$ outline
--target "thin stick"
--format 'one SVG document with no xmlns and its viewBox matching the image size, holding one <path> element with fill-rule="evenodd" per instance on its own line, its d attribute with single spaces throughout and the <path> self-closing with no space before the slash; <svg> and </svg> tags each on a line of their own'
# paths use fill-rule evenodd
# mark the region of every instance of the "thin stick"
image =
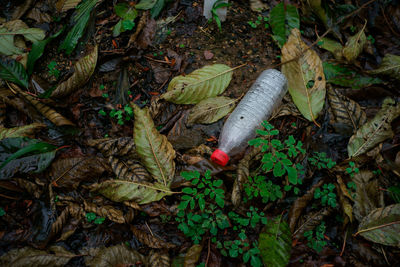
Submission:
<svg viewBox="0 0 400 267">
<path fill-rule="evenodd" d="M 347 233 L 348 233 L 346 230 L 345 235 L 345 236 L 342 248 L 340 255 L 341 258 L 343 254 L 345 249 L 347 238 Z"/>
<path fill-rule="evenodd" d="M 207 267 L 209 259 L 210 253 L 210 238 L 208 238 L 208 251 L 206 260 L 205 267 Z"/>
</svg>

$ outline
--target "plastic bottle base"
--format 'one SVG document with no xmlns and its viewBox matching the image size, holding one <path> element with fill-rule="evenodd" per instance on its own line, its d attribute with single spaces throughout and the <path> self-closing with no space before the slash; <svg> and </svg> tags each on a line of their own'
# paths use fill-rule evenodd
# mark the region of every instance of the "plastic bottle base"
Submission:
<svg viewBox="0 0 400 267">
<path fill-rule="evenodd" d="M 211 160 L 215 163 L 219 165 L 224 166 L 228 163 L 229 159 L 229 156 L 223 151 L 219 149 L 216 149 L 211 156 Z"/>
</svg>

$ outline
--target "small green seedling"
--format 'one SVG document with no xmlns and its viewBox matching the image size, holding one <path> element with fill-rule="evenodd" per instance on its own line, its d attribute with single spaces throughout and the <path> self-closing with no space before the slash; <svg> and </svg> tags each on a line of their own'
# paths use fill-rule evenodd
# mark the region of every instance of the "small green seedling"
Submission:
<svg viewBox="0 0 400 267">
<path fill-rule="evenodd" d="M 256 28 L 261 24 L 263 23 L 264 24 L 264 28 L 267 29 L 269 28 L 268 20 L 269 22 L 269 17 L 264 17 L 260 15 L 261 16 L 258 16 L 256 21 L 254 22 L 252 21 L 248 21 L 248 23 L 251 27 L 255 29 Z"/>
<path fill-rule="evenodd" d="M 255 198 L 261 197 L 263 203 L 267 203 L 270 201 L 274 201 L 283 197 L 282 191 L 280 186 L 275 184 L 270 180 L 269 180 L 264 176 L 257 176 L 253 178 L 248 176 L 248 183 L 244 183 L 244 190 L 247 197 L 243 198 L 244 202 L 246 202 Z"/>
<path fill-rule="evenodd" d="M 304 235 L 308 241 L 307 245 L 319 253 L 322 251 L 323 247 L 327 245 L 327 243 L 324 236 L 326 229 L 325 222 L 321 222 L 321 224 L 315 228 L 315 234 L 314 236 L 314 232 L 310 230 L 305 232 Z"/>
<path fill-rule="evenodd" d="M 51 61 L 48 65 L 47 68 L 48 66 L 48 73 L 58 79 L 60 74 L 60 71 L 55 67 L 57 67 L 57 63 L 55 61 Z"/>
<path fill-rule="evenodd" d="M 6 214 L 5 210 L 1 207 L 0 208 L 0 217 L 4 216 Z"/>
<path fill-rule="evenodd" d="M 331 183 L 327 184 L 325 184 L 321 187 L 324 189 L 317 188 L 314 193 L 314 198 L 317 199 L 321 199 L 321 202 L 323 206 L 329 206 L 333 208 L 334 208 L 337 206 L 336 195 L 333 191 L 335 189 L 335 185 Z"/>
<path fill-rule="evenodd" d="M 87 213 L 86 214 L 86 218 L 88 222 L 91 222 L 95 220 L 97 216 L 96 215 L 95 213 L 91 212 Z"/>
<path fill-rule="evenodd" d="M 309 161 L 311 165 L 316 166 L 319 170 L 324 169 L 330 169 L 336 165 L 336 161 L 332 161 L 332 159 L 327 157 L 327 154 L 324 152 L 314 152 L 312 157 L 309 157 L 308 160 Z"/>
<path fill-rule="evenodd" d="M 220 32 L 222 32 L 222 28 L 221 21 L 218 15 L 217 10 L 221 8 L 228 7 L 230 6 L 230 4 L 226 2 L 224 1 L 226 0 L 217 0 L 213 5 L 212 9 L 211 10 L 212 18 L 210 18 L 209 23 L 213 22 L 214 20 L 218 27 Z"/>
<path fill-rule="evenodd" d="M 371 43 L 372 44 L 376 43 L 375 42 L 375 40 L 373 36 L 372 35 L 368 35 L 367 37 L 367 41 L 368 39 Z"/>
<path fill-rule="evenodd" d="M 349 174 L 349 175 L 352 179 L 356 173 L 359 173 L 359 168 L 356 167 L 354 162 L 349 162 L 349 166 L 351 167 L 346 168 L 346 173 Z"/>
</svg>

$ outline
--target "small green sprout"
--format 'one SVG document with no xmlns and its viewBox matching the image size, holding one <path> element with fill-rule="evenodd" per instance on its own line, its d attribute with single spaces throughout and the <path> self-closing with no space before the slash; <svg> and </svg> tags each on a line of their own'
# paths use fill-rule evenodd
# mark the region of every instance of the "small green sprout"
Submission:
<svg viewBox="0 0 400 267">
<path fill-rule="evenodd" d="M 1 207 L 0 208 L 0 217 L 4 216 L 6 214 L 5 210 Z"/>
<path fill-rule="evenodd" d="M 230 6 L 230 4 L 226 2 L 224 1 L 226 0 L 217 0 L 213 5 L 213 6 L 211 9 L 212 18 L 208 20 L 210 24 L 213 20 L 217 24 L 217 28 L 218 26 L 220 32 L 222 32 L 222 28 L 221 21 L 218 15 L 217 10 L 221 8 L 228 7 Z"/>
<path fill-rule="evenodd" d="M 97 218 L 95 217 L 97 217 L 95 213 L 91 212 L 87 213 L 86 214 L 86 218 L 88 222 L 91 222 Z"/>
<path fill-rule="evenodd" d="M 57 63 L 55 61 L 52 61 L 48 64 L 47 68 L 48 66 L 49 71 L 48 71 L 50 75 L 51 75 L 58 79 L 60 74 L 60 71 L 55 67 L 57 67 Z"/>
<path fill-rule="evenodd" d="M 308 241 L 307 245 L 314 250 L 319 253 L 322 251 L 323 247 L 327 245 L 327 243 L 324 236 L 326 229 L 325 222 L 321 222 L 321 224 L 315 228 L 315 235 L 312 230 L 304 232 L 304 236 Z"/>
<path fill-rule="evenodd" d="M 359 173 L 359 168 L 356 167 L 354 162 L 349 162 L 349 166 L 351 167 L 346 168 L 346 173 L 349 174 L 349 175 L 352 179 L 356 173 Z"/>
<path fill-rule="evenodd" d="M 324 184 L 322 188 L 324 188 L 322 190 L 319 188 L 316 189 L 314 193 L 314 198 L 317 199 L 321 199 L 321 202 L 323 206 L 330 206 L 333 208 L 335 208 L 337 206 L 336 195 L 333 191 L 335 189 L 335 185 L 331 183 L 327 184 Z"/>
</svg>

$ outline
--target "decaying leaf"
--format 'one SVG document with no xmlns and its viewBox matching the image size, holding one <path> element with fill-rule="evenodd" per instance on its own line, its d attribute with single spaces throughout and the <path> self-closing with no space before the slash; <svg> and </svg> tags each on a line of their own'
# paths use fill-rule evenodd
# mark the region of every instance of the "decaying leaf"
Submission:
<svg viewBox="0 0 400 267">
<path fill-rule="evenodd" d="M 89 249 L 89 255 L 85 257 L 85 262 L 87 266 L 94 267 L 124 266 L 135 265 L 139 263 L 144 263 L 145 257 L 138 252 L 125 246 L 124 244 L 114 246 L 101 248 L 93 248 Z M 86 252 L 82 254 L 87 255 Z"/>
<path fill-rule="evenodd" d="M 289 212 L 289 225 L 292 232 L 294 232 L 295 228 L 296 228 L 297 222 L 304 209 L 308 206 L 310 201 L 314 199 L 314 193 L 316 189 L 317 188 L 318 188 L 323 184 L 323 180 L 320 180 L 317 184 L 313 185 L 313 187 L 307 191 L 304 195 L 296 199 L 292 205 Z"/>
<path fill-rule="evenodd" d="M 298 228 L 294 231 L 293 235 L 297 238 L 303 238 L 306 231 L 314 230 L 318 225 L 320 225 L 324 218 L 332 213 L 332 209 L 328 208 L 324 208 L 322 209 L 314 212 L 310 212 L 301 217 L 298 223 Z"/>
<path fill-rule="evenodd" d="M 18 249 L 12 250 L 0 257 L 0 265 L 6 267 L 13 267 L 36 266 L 63 266 L 67 264 L 69 260 L 77 256 L 62 247 L 49 247 L 48 251 L 35 249 L 30 247 L 25 247 Z"/>
<path fill-rule="evenodd" d="M 46 125 L 41 123 L 34 123 L 27 125 L 18 127 L 10 128 L 5 128 L 1 126 L 0 127 L 0 140 L 5 139 L 3 138 L 23 137 L 33 137 L 34 132 L 43 128 L 47 126 Z"/>
<path fill-rule="evenodd" d="M 76 7 L 82 0 L 58 0 L 55 6 L 58 12 L 65 12 L 71 9 Z"/>
<path fill-rule="evenodd" d="M 50 171 L 50 176 L 54 185 L 61 188 L 74 189 L 78 188 L 81 182 L 89 181 L 93 181 L 99 177 L 105 172 L 110 171 L 110 167 L 107 163 L 107 160 L 99 157 L 76 157 L 72 158 L 65 158 L 57 159 L 52 165 Z"/>
<path fill-rule="evenodd" d="M 122 180 L 113 179 L 111 180 L 107 180 L 98 184 L 92 184 L 92 190 L 100 193 L 113 201 L 117 202 L 121 202 L 128 201 L 132 200 L 139 204 L 144 204 L 159 200 L 165 196 L 170 195 L 174 193 L 167 187 L 163 185 L 158 183 L 138 182 Z"/>
<path fill-rule="evenodd" d="M 151 177 L 150 175 L 145 168 L 136 161 L 134 160 L 129 159 L 125 160 L 126 159 L 121 159 L 111 156 L 109 158 L 109 162 L 115 175 L 120 179 L 125 180 L 129 180 L 137 182 L 150 181 L 151 181 Z"/>
<path fill-rule="evenodd" d="M 189 113 L 188 118 L 187 124 L 190 125 L 197 123 L 203 124 L 207 124 L 212 123 L 217 121 L 225 116 L 234 109 L 237 99 L 232 99 L 227 97 L 221 96 L 216 96 L 218 97 L 209 98 L 201 101 L 192 108 Z"/>
<path fill-rule="evenodd" d="M 18 186 L 24 189 L 31 195 L 38 199 L 39 199 L 42 193 L 42 189 L 40 189 L 38 185 L 28 180 L 20 178 L 13 178 L 13 180 L 17 182 Z"/>
<path fill-rule="evenodd" d="M 260 256 L 261 256 L 265 266 L 285 266 L 289 263 L 291 247 L 292 239 L 292 235 L 289 227 L 286 221 L 282 220 L 281 215 L 275 218 L 268 221 L 264 228 L 261 232 L 259 236 L 259 244 Z"/>
<path fill-rule="evenodd" d="M 132 159 L 137 157 L 135 143 L 131 137 L 122 137 L 113 139 L 111 138 L 97 139 L 93 139 L 88 141 L 89 145 L 98 149 L 105 157 L 114 156 L 128 156 Z"/>
<path fill-rule="evenodd" d="M 19 87 L 13 84 L 10 84 L 10 87 L 20 95 L 27 101 L 33 105 L 39 112 L 57 126 L 74 126 L 76 125 L 61 115 L 53 109 L 46 105 L 36 98 L 30 95 L 18 88 Z"/>
<path fill-rule="evenodd" d="M 282 48 L 282 62 L 285 62 L 297 57 L 299 58 L 290 62 L 283 64 L 282 69 L 283 74 L 287 77 L 288 81 L 289 91 L 292 97 L 293 101 L 305 118 L 317 124 L 316 119 L 324 106 L 326 90 L 325 85 L 325 78 L 321 61 L 316 52 L 308 48 L 308 46 L 301 40 L 300 31 L 297 29 L 293 29 L 288 41 Z"/>
<path fill-rule="evenodd" d="M 50 235 L 53 236 L 57 235 L 62 229 L 66 223 L 69 218 L 70 214 L 69 211 L 69 207 L 66 207 L 52 224 L 51 227 Z"/>
<path fill-rule="evenodd" d="M 112 221 L 120 224 L 124 224 L 125 223 L 125 219 L 122 211 L 117 209 L 112 206 L 108 205 L 97 206 L 96 204 L 87 202 L 88 201 L 84 201 L 84 210 L 87 212 L 92 212 L 98 215 L 99 216 L 107 218 Z"/>
<path fill-rule="evenodd" d="M 63 97 L 72 93 L 78 89 L 87 82 L 93 73 L 95 69 L 97 61 L 98 53 L 98 46 L 96 45 L 91 53 L 77 61 L 74 66 L 74 71 L 73 75 L 64 82 L 57 86 L 57 88 L 52 92 L 51 97 L 55 98 L 59 98 Z"/>
<path fill-rule="evenodd" d="M 386 98 L 383 102 L 381 110 L 377 113 L 373 119 L 369 121 L 365 124 L 350 138 L 347 149 L 348 149 L 348 157 L 356 157 L 368 151 L 373 148 L 378 144 L 389 138 L 393 137 L 394 134 L 391 128 L 391 122 L 400 115 L 400 104 L 395 102 L 392 98 Z"/>
<path fill-rule="evenodd" d="M 325 37 L 320 39 L 319 46 L 323 49 L 324 49 L 332 53 L 335 58 L 335 59 L 340 60 L 343 58 L 343 46 L 338 42 L 329 38 Z"/>
<path fill-rule="evenodd" d="M 360 224 L 358 229 L 358 233 L 365 238 L 370 241 L 384 245 L 400 247 L 400 204 L 394 204 L 382 208 L 378 208 L 370 212 L 368 216 L 364 217 Z"/>
<path fill-rule="evenodd" d="M 132 225 L 131 226 L 131 230 L 135 236 L 139 241 L 140 242 L 146 245 L 151 248 L 157 249 L 161 249 L 163 248 L 168 249 L 173 248 L 176 246 L 175 245 L 164 241 L 161 239 L 151 234 L 141 230 Z"/>
<path fill-rule="evenodd" d="M 301 114 L 295 104 L 291 101 L 289 102 L 288 102 L 279 106 L 279 108 L 275 110 L 271 116 L 271 119 L 269 120 L 283 116 L 301 116 Z"/>
<path fill-rule="evenodd" d="M 182 76 L 178 76 L 172 79 L 168 87 L 167 92 L 162 95 L 161 98 L 177 104 L 195 104 L 200 102 L 201 100 L 216 96 L 225 91 L 231 80 L 233 68 L 223 64 L 213 64 L 194 71 L 188 75 Z"/>
<path fill-rule="evenodd" d="M 186 267 L 195 267 L 201 255 L 201 252 L 203 248 L 202 246 L 198 244 L 193 244 L 186 253 L 184 259 L 184 264 L 182 264 Z"/>
<path fill-rule="evenodd" d="M 138 106 L 134 105 L 135 122 L 134 127 L 134 138 L 136 145 L 136 151 L 145 167 L 156 180 L 165 187 L 169 187 L 175 172 L 175 164 L 174 160 L 175 156 L 175 151 L 165 136 L 160 134 L 155 127 L 153 121 L 150 116 L 148 109 L 140 109 Z"/>
<path fill-rule="evenodd" d="M 168 253 L 163 252 L 154 250 L 151 250 L 147 258 L 146 257 L 147 265 L 147 266 L 152 267 L 169 267 L 171 266 L 170 259 Z"/>
<path fill-rule="evenodd" d="M 354 199 L 353 212 L 355 217 L 358 221 L 362 221 L 365 216 L 366 216 L 373 210 L 384 206 L 384 197 L 383 193 L 379 188 L 379 183 L 372 172 L 367 170 L 361 170 L 360 172 L 355 174 L 352 180 L 356 185 L 356 191 Z"/>
<path fill-rule="evenodd" d="M 349 38 L 346 43 L 344 48 L 343 49 L 343 55 L 346 59 L 349 62 L 353 62 L 360 54 L 362 52 L 367 40 L 364 30 L 367 23 L 366 22 L 364 26 L 356 35 L 349 37 Z"/>
<path fill-rule="evenodd" d="M 400 56 L 392 55 L 394 54 L 386 54 L 383 59 L 381 64 L 378 69 L 372 70 L 373 71 L 368 71 L 368 73 L 373 74 L 381 74 L 388 75 L 395 79 L 400 80 Z"/>
<path fill-rule="evenodd" d="M 351 204 L 349 198 L 346 197 L 345 194 L 348 194 L 347 191 L 348 190 L 344 191 L 341 189 L 345 189 L 347 188 L 343 188 L 337 184 L 335 184 L 336 189 L 339 201 L 338 201 L 343 212 L 347 217 L 350 221 L 351 224 L 353 221 L 353 209 Z M 346 224 L 346 220 L 345 223 L 343 224 Z"/>
<path fill-rule="evenodd" d="M 19 20 L 13 20 L 0 25 L 0 55 L 7 55 L 22 54 L 23 50 L 15 45 L 14 41 L 14 37 L 18 35 L 22 35 L 27 40 L 33 42 L 41 40 L 45 38 L 45 34 L 44 30 L 37 28 L 29 28 L 23 21 Z"/>
<path fill-rule="evenodd" d="M 264 3 L 260 0 L 250 0 L 250 6 L 251 10 L 257 12 L 261 12 L 263 10 L 268 8 L 268 5 Z"/>
<path fill-rule="evenodd" d="M 347 125 L 353 129 L 353 132 L 357 131 L 362 125 L 364 125 L 367 120 L 366 114 L 356 102 L 344 96 L 336 89 L 329 86 L 327 91 L 328 95 L 328 99 L 330 110 L 332 114 L 331 120 L 331 124 L 343 124 Z"/>
</svg>

